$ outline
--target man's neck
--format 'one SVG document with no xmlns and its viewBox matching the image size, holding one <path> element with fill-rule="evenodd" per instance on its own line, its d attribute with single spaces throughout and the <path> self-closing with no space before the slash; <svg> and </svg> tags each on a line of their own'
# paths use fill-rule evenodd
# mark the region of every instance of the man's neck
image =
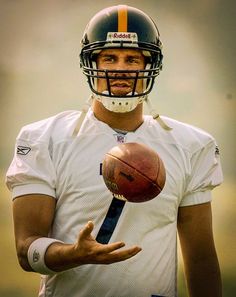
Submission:
<svg viewBox="0 0 236 297">
<path fill-rule="evenodd" d="M 112 112 L 108 110 L 103 106 L 101 102 L 94 100 L 92 105 L 92 109 L 96 118 L 110 126 L 111 128 L 116 129 L 128 131 L 135 131 L 143 122 L 143 108 L 142 104 L 140 104 L 132 111 L 125 113 L 120 113 Z"/>
</svg>

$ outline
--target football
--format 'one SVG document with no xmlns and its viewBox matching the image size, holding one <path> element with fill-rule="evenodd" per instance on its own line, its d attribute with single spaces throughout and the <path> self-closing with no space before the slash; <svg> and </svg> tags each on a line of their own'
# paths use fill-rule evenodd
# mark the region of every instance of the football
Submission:
<svg viewBox="0 0 236 297">
<path fill-rule="evenodd" d="M 124 143 L 114 147 L 108 152 L 105 155 L 102 166 L 102 175 L 107 188 L 113 193 L 116 198 L 122 199 L 131 202 L 143 202 L 148 201 L 159 195 L 165 185 L 166 173 L 163 162 L 157 152 L 143 144 L 137 143 Z"/>
</svg>

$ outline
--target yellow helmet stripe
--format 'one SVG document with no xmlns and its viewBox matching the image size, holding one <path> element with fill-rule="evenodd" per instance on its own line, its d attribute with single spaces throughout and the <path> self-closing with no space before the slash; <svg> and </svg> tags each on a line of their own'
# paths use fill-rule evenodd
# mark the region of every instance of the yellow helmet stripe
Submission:
<svg viewBox="0 0 236 297">
<path fill-rule="evenodd" d="M 127 6 L 125 5 L 119 5 L 118 8 L 118 32 L 127 32 L 128 20 Z"/>
</svg>

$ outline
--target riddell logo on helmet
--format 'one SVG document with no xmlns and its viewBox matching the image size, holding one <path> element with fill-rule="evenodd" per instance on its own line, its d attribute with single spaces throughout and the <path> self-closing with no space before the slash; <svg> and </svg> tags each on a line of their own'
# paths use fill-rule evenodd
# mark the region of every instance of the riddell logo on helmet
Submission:
<svg viewBox="0 0 236 297">
<path fill-rule="evenodd" d="M 122 38 L 127 39 L 125 38 L 130 39 L 131 37 L 131 33 L 114 33 L 113 38 Z"/>
<path fill-rule="evenodd" d="M 137 34 L 134 32 L 108 32 L 107 35 L 107 41 L 127 41 L 136 42 L 138 41 Z"/>
</svg>

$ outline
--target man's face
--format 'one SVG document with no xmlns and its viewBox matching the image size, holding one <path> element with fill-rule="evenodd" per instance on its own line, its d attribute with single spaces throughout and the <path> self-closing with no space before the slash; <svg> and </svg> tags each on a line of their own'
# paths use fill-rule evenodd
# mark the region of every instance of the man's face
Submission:
<svg viewBox="0 0 236 297">
<path fill-rule="evenodd" d="M 105 49 L 100 52 L 97 58 L 97 68 L 103 70 L 145 70 L 145 58 L 140 50 L 132 49 Z M 114 73 L 110 72 L 109 75 L 113 78 L 109 80 L 112 94 L 120 96 L 124 96 L 133 91 L 133 87 L 135 82 L 134 76 L 135 78 L 135 73 Z M 107 83 L 106 79 L 99 78 L 97 82 L 97 88 L 98 92 L 102 92 L 108 90 Z M 143 83 L 142 79 L 137 80 L 136 91 L 137 93 L 141 93 L 143 90 Z M 118 78 L 115 77 L 123 77 L 126 79 Z"/>
</svg>

